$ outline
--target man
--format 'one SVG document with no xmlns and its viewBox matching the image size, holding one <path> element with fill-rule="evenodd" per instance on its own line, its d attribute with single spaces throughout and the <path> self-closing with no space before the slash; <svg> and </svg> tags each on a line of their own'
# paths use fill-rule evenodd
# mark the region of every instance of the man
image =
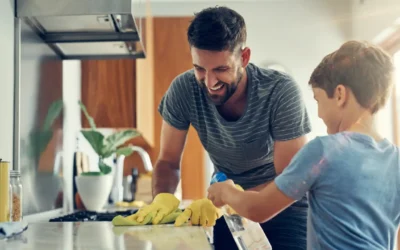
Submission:
<svg viewBox="0 0 400 250">
<path fill-rule="evenodd" d="M 245 46 L 246 38 L 246 27 L 243 17 L 236 12 L 226 7 L 216 7 L 203 10 L 196 15 L 187 32 L 194 68 L 176 77 L 161 102 L 159 111 L 163 118 L 160 153 L 153 175 L 153 195 L 157 196 L 161 194 L 147 210 L 155 207 L 173 210 L 176 204 L 173 197 L 163 194 L 174 193 L 180 178 L 179 171 L 181 158 L 189 126 L 192 125 L 197 131 L 204 147 L 209 154 L 216 170 L 224 172 L 227 176 L 246 190 L 260 190 L 282 172 L 294 155 L 306 142 L 306 135 L 310 130 L 309 119 L 301 97 L 301 93 L 296 83 L 290 77 L 276 71 L 262 69 L 250 63 L 250 49 Z M 261 225 L 267 235 L 274 250 L 286 249 L 306 249 L 306 230 L 307 202 L 305 197 L 269 222 Z M 190 218 L 192 224 L 214 225 L 214 249 L 238 249 L 223 218 L 218 219 L 215 215 L 217 210 L 209 200 L 203 199 L 194 202 L 176 222 L 178 226 Z M 166 213 L 165 211 L 156 218 L 156 224 Z"/>
</svg>

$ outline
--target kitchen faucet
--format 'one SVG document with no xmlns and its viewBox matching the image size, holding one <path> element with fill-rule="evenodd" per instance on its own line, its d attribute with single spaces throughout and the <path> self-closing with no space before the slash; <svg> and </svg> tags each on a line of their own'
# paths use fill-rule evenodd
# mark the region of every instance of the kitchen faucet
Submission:
<svg viewBox="0 0 400 250">
<path fill-rule="evenodd" d="M 114 174 L 114 182 L 113 187 L 111 193 L 111 199 L 113 200 L 113 204 L 123 201 L 123 181 L 124 163 L 125 155 L 121 155 L 117 157 L 116 162 L 116 166 Z M 145 171 L 149 172 L 153 171 L 153 168 L 149 154 L 141 147 L 137 146 L 129 145 L 128 147 L 132 149 L 133 152 L 137 152 L 139 155 L 143 163 Z"/>
</svg>

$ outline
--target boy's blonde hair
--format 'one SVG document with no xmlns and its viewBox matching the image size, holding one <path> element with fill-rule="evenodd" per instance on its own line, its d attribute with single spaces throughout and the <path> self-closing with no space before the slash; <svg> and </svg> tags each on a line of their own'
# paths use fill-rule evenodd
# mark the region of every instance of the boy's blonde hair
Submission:
<svg viewBox="0 0 400 250">
<path fill-rule="evenodd" d="M 372 114 L 376 113 L 380 109 L 384 106 L 388 98 L 393 82 L 394 65 L 391 56 L 382 49 L 367 42 L 353 41 L 348 41 L 342 45 L 339 49 L 324 57 L 322 61 L 313 72 L 308 83 L 315 88 L 320 88 L 326 91 L 329 98 L 333 97 L 335 88 L 340 84 L 350 88 L 358 102 L 364 108 L 369 109 Z"/>
</svg>

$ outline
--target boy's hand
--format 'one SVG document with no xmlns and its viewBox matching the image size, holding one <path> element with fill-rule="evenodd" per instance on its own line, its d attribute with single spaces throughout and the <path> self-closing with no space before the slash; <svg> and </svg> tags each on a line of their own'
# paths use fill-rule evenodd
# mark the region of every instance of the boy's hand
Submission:
<svg viewBox="0 0 400 250">
<path fill-rule="evenodd" d="M 226 194 L 227 191 L 228 193 L 230 189 L 237 189 L 243 191 L 243 188 L 239 185 L 235 185 L 233 181 L 231 180 L 227 180 L 227 181 L 215 183 L 211 185 L 208 189 L 208 198 L 212 201 L 215 206 L 220 207 L 225 205 L 226 204 L 224 200 L 228 194 Z"/>
</svg>

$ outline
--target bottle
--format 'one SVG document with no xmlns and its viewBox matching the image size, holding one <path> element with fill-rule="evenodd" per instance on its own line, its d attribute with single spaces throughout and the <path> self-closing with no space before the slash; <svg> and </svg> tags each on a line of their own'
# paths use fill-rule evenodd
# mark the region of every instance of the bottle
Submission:
<svg viewBox="0 0 400 250">
<path fill-rule="evenodd" d="M 9 196 L 10 192 L 9 187 L 10 187 L 9 178 L 9 162 L 2 161 L 2 159 L 0 159 L 0 223 L 3 222 L 8 222 L 10 219 L 10 213 Z"/>
<path fill-rule="evenodd" d="M 239 250 L 252 250 L 259 249 L 272 250 L 272 247 L 260 224 L 247 219 L 236 214 L 229 214 L 227 204 L 221 208 L 225 221 L 228 226 L 237 246 Z M 221 172 L 217 172 L 211 180 L 210 185 L 218 182 L 223 182 L 228 179 L 226 175 Z"/>
<path fill-rule="evenodd" d="M 11 221 L 21 221 L 22 219 L 22 184 L 20 179 L 21 175 L 19 171 L 11 170 L 13 171 L 10 171 L 11 197 L 11 203 L 12 201 L 11 207 L 12 211 L 11 212 L 12 218 L 11 216 Z"/>
<path fill-rule="evenodd" d="M 133 202 L 136 198 L 135 196 L 137 189 L 137 182 L 139 175 L 138 169 L 136 168 L 132 168 L 132 179 L 131 186 L 132 200 Z"/>
</svg>

